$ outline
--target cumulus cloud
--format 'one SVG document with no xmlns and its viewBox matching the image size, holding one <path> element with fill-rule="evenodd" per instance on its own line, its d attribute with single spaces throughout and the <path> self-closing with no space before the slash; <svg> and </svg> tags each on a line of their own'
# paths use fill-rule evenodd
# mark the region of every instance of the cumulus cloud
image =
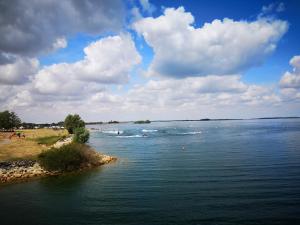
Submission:
<svg viewBox="0 0 300 225">
<path fill-rule="evenodd" d="M 165 9 L 164 14 L 156 18 L 150 17 L 144 18 L 133 23 L 133 28 L 139 34 L 143 36 L 148 45 L 152 47 L 154 51 L 154 58 L 148 71 L 148 75 L 162 75 L 175 77 L 179 78 L 193 76 L 202 76 L 210 74 L 222 75 L 238 73 L 254 66 L 260 65 L 268 55 L 272 53 L 276 48 L 277 43 L 287 30 L 288 26 L 287 22 L 280 20 L 261 18 L 253 22 L 243 21 L 236 21 L 226 18 L 222 20 L 215 19 L 210 23 L 206 23 L 200 28 L 193 27 L 194 19 L 191 13 L 185 11 L 183 7 L 176 8 L 178 9 L 170 8 Z"/>
<path fill-rule="evenodd" d="M 10 85 L 1 85 L 0 92 L 0 105 L 4 105 L 3 104 L 9 97 L 10 96 L 13 94 L 17 94 L 14 92 L 12 92 L 12 88 L 13 89 Z"/>
<path fill-rule="evenodd" d="M 66 47 L 68 35 L 78 32 L 94 34 L 109 30 L 118 30 L 122 22 L 122 1 L 84 1 L 68 0 L 54 4 L 50 1 L 20 1 L 14 0 L 15 8 L 7 2 L 2 4 L 0 11 L 0 50 L 0 108 L 13 110 L 20 114 L 24 120 L 45 122 L 45 117 L 50 121 L 63 119 L 67 113 L 79 113 L 87 120 L 131 120 L 146 116 L 150 119 L 164 119 L 214 117 L 247 117 L 259 112 L 273 112 L 278 105 L 283 104 L 282 97 L 292 96 L 300 99 L 298 79 L 300 61 L 298 56 L 290 60 L 294 69 L 284 75 L 280 84 L 281 90 L 280 95 L 271 88 L 263 86 L 247 84 L 241 80 L 240 72 L 263 62 L 267 55 L 271 54 L 282 36 L 288 28 L 288 24 L 282 20 L 259 18 L 255 21 L 214 20 L 200 28 L 194 27 L 194 17 L 181 7 L 177 9 L 166 9 L 163 16 L 143 18 L 141 13 L 151 15 L 151 5 L 149 1 L 140 1 L 141 12 L 136 6 L 131 11 L 135 19 L 133 27 L 154 50 L 154 58 L 147 72 L 151 75 L 163 75 L 158 79 L 154 78 L 143 80 L 142 84 L 127 83 L 131 72 L 141 62 L 141 58 L 130 35 L 126 34 L 104 37 L 84 47 L 84 58 L 72 63 L 59 63 L 39 68 L 39 62 L 31 56 Z M 116 85 L 111 90 L 108 84 Z M 122 84 L 124 88 L 115 88 Z"/>
<path fill-rule="evenodd" d="M 248 85 L 240 80 L 240 76 L 234 75 L 229 75 L 227 76 L 216 76 L 196 77 L 186 78 L 181 80 L 175 79 L 167 79 L 160 81 L 150 80 L 147 84 L 138 86 L 130 90 L 127 97 L 127 103 L 131 103 L 129 108 L 134 107 L 131 105 L 137 105 L 155 109 L 160 108 L 172 108 L 184 110 L 189 108 L 195 110 L 200 106 L 206 105 L 209 106 L 219 105 L 217 106 L 228 105 L 248 105 L 271 104 L 280 102 L 280 98 L 274 95 L 273 90 L 265 87 L 253 85 Z"/>
<path fill-rule="evenodd" d="M 37 59 L 22 58 L 17 58 L 15 62 L 3 65 L 0 65 L 0 85 L 7 84 L 22 84 L 28 81 L 29 77 L 33 75 L 33 74 L 37 72 L 39 65 L 39 63 Z"/>
<path fill-rule="evenodd" d="M 17 106 L 18 107 L 29 107 L 35 104 L 32 97 L 31 93 L 27 90 L 23 90 L 19 92 L 14 96 L 14 98 L 9 102 L 8 107 L 9 108 L 13 108 Z"/>
<path fill-rule="evenodd" d="M 284 73 L 279 83 L 281 89 L 281 93 L 285 96 L 291 99 L 296 98 L 296 99 L 300 99 L 300 56 L 295 56 L 290 60 L 290 64 L 293 68 L 293 71 L 291 72 L 288 71 Z"/>
<path fill-rule="evenodd" d="M 126 34 L 116 36 L 111 36 L 101 39 L 90 44 L 84 49 L 85 57 L 81 60 L 74 63 L 63 63 L 46 66 L 37 73 L 33 81 L 35 87 L 40 93 L 49 94 L 69 94 L 71 95 L 83 90 L 87 87 L 89 87 L 86 83 L 91 82 L 102 84 L 116 84 L 125 83 L 128 81 L 129 75 L 134 66 L 141 62 L 141 57 L 137 51 L 130 35 Z"/>
<path fill-rule="evenodd" d="M 283 88 L 291 88 L 300 89 L 300 56 L 294 56 L 290 61 L 290 65 L 293 66 L 293 72 L 289 72 L 287 71 L 283 76 L 280 81 L 280 87 Z"/>
<path fill-rule="evenodd" d="M 18 110 L 26 114 L 26 110 L 30 109 L 45 113 L 45 115 L 50 114 L 46 111 L 52 112 L 56 111 L 59 107 L 62 112 L 76 112 L 77 108 L 83 105 L 89 108 L 96 102 L 106 107 L 122 97 L 114 98 L 112 94 L 107 94 L 107 84 L 118 84 L 126 82 L 132 69 L 141 61 L 141 57 L 137 51 L 129 33 L 116 36 L 110 36 L 91 43 L 84 49 L 85 56 L 83 59 L 73 63 L 61 63 L 43 67 L 30 76 L 30 82 L 25 83 L 18 86 L 8 84 L 7 76 L 2 76 L 2 80 L 6 79 L 0 89 L 0 109 L 7 109 Z M 15 61 L 16 67 L 9 69 L 3 67 L 3 71 L 10 74 L 9 79 L 14 78 L 10 75 L 27 71 L 23 61 Z M 13 81 L 20 81 L 20 77 L 16 77 Z M 10 79 L 9 82 L 14 82 Z"/>
<path fill-rule="evenodd" d="M 280 95 L 275 94 L 274 89 L 268 87 L 256 85 L 249 85 L 242 81 L 239 75 L 218 76 L 217 75 L 202 77 L 192 77 L 181 79 L 174 79 L 170 78 L 161 80 L 150 80 L 144 84 L 136 84 L 127 91 L 115 92 L 103 87 L 99 89 L 99 85 L 87 87 L 88 86 L 82 86 L 79 93 L 60 93 L 61 89 L 57 89 L 57 94 L 43 94 L 34 91 L 34 87 L 23 86 L 10 92 L 6 99 L 2 99 L 1 107 L 12 108 L 23 115 L 28 116 L 32 115 L 32 112 L 27 115 L 26 111 L 29 107 L 32 110 L 49 116 L 50 120 L 63 118 L 65 114 L 75 112 L 83 115 L 90 120 L 109 120 L 113 119 L 124 120 L 133 120 L 142 116 L 151 119 L 168 119 L 191 118 L 216 117 L 248 117 L 256 115 L 260 112 L 265 114 L 273 115 L 274 106 L 280 109 L 285 109 Z M 279 110 L 275 112 L 280 114 Z M 41 121 L 46 120 L 42 118 Z"/>
<path fill-rule="evenodd" d="M 53 1 L 49 0 L 45 1 L 27 0 L 12 0 L 8 1 L 1 1 L 0 14 L 0 64 L 5 64 L 14 61 L 16 56 L 36 57 L 39 54 L 51 51 L 61 47 L 65 47 L 66 43 L 64 37 L 80 32 L 91 34 L 93 35 L 108 31 L 117 31 L 122 27 L 124 16 L 124 7 L 121 0 L 97 0 L 79 1 L 75 0 Z"/>
</svg>

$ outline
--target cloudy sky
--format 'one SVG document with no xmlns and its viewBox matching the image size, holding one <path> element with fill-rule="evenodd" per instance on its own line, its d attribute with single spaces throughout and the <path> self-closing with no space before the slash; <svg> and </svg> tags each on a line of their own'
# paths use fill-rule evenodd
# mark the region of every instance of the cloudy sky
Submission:
<svg viewBox="0 0 300 225">
<path fill-rule="evenodd" d="M 29 122 L 50 122 L 63 120 L 68 113 L 78 113 L 87 121 L 155 119 L 245 118 L 272 116 L 300 116 L 300 2 L 296 0 L 282 1 L 230 1 L 146 0 L 89 0 L 85 1 L 73 0 L 60 1 L 56 0 L 0 0 L 0 111 L 12 110 L 18 113 L 22 120 Z"/>
</svg>

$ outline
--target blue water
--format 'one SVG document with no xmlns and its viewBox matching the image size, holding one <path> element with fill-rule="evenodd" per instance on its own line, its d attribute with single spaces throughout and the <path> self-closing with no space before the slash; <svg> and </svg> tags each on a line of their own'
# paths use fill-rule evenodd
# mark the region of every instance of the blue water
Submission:
<svg viewBox="0 0 300 225">
<path fill-rule="evenodd" d="M 125 124 L 93 126 L 98 129 L 91 132 L 90 145 L 102 152 L 120 158 L 117 162 L 92 171 L 52 178 L 47 178 L 25 183 L 0 186 L 0 225 L 13 224 L 128 224 L 135 225 L 150 224 L 184 224 L 188 225 L 201 224 L 214 224 L 218 225 L 237 224 L 300 224 L 300 119 L 286 119 L 281 120 L 210 121 L 194 122 L 166 122 L 146 124 Z"/>
</svg>

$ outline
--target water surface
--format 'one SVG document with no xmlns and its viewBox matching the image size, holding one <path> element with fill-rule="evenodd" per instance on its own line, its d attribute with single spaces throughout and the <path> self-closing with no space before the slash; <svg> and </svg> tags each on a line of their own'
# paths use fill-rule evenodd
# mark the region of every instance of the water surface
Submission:
<svg viewBox="0 0 300 225">
<path fill-rule="evenodd" d="M 284 119 L 280 120 L 211 121 L 193 122 L 166 122 L 146 124 L 125 124 L 93 126 L 98 129 L 92 132 L 89 144 L 100 151 L 118 157 L 118 162 L 84 173 L 53 178 L 46 178 L 31 182 L 9 185 L 0 187 L 0 211 L 1 225 L 12 224 L 130 224 L 135 225 L 150 224 L 219 224 L 299 224 L 300 217 L 300 119 Z"/>
</svg>

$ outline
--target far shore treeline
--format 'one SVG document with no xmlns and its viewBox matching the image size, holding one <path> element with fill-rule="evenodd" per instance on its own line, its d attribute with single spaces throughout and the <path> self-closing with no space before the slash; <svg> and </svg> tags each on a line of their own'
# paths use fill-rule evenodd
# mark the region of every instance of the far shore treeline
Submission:
<svg viewBox="0 0 300 225">
<path fill-rule="evenodd" d="M 60 129 L 65 128 L 65 121 L 62 121 L 50 123 L 34 123 L 22 122 L 16 113 L 7 110 L 0 113 L 0 131 L 12 131 L 15 129 L 28 129 L 49 128 Z M 91 125 L 114 124 L 125 123 L 144 124 L 148 124 L 152 122 L 160 122 L 183 121 L 215 121 L 238 120 L 254 120 L 277 119 L 299 119 L 299 116 L 291 116 L 287 117 L 263 117 L 244 119 L 238 118 L 226 118 L 212 119 L 206 118 L 200 119 L 168 120 L 157 120 L 153 121 L 147 120 L 127 121 L 121 122 L 115 120 L 111 120 L 107 122 L 97 121 L 99 122 L 86 122 L 80 119 L 82 121 L 79 123 L 86 125 Z M 78 120 L 78 115 L 75 114 L 73 119 Z M 66 119 L 70 120 L 71 118 L 69 114 Z"/>
<path fill-rule="evenodd" d="M 59 129 L 66 128 L 72 135 L 72 130 L 71 130 L 67 128 L 68 124 L 73 123 L 73 120 L 79 122 L 79 127 L 83 125 L 91 125 L 112 124 L 117 124 L 122 122 L 120 122 L 115 120 L 111 120 L 107 122 L 101 122 L 103 121 L 95 122 L 86 122 L 81 119 L 77 114 L 72 115 L 70 114 L 66 117 L 65 121 L 54 122 L 50 123 L 36 123 L 22 122 L 15 112 L 11 112 L 7 110 L 6 111 L 0 112 L 0 131 L 12 131 L 15 129 L 29 129 L 50 128 Z M 137 124 L 151 123 L 151 121 L 149 120 L 140 120 L 136 121 L 127 121 Z"/>
</svg>

